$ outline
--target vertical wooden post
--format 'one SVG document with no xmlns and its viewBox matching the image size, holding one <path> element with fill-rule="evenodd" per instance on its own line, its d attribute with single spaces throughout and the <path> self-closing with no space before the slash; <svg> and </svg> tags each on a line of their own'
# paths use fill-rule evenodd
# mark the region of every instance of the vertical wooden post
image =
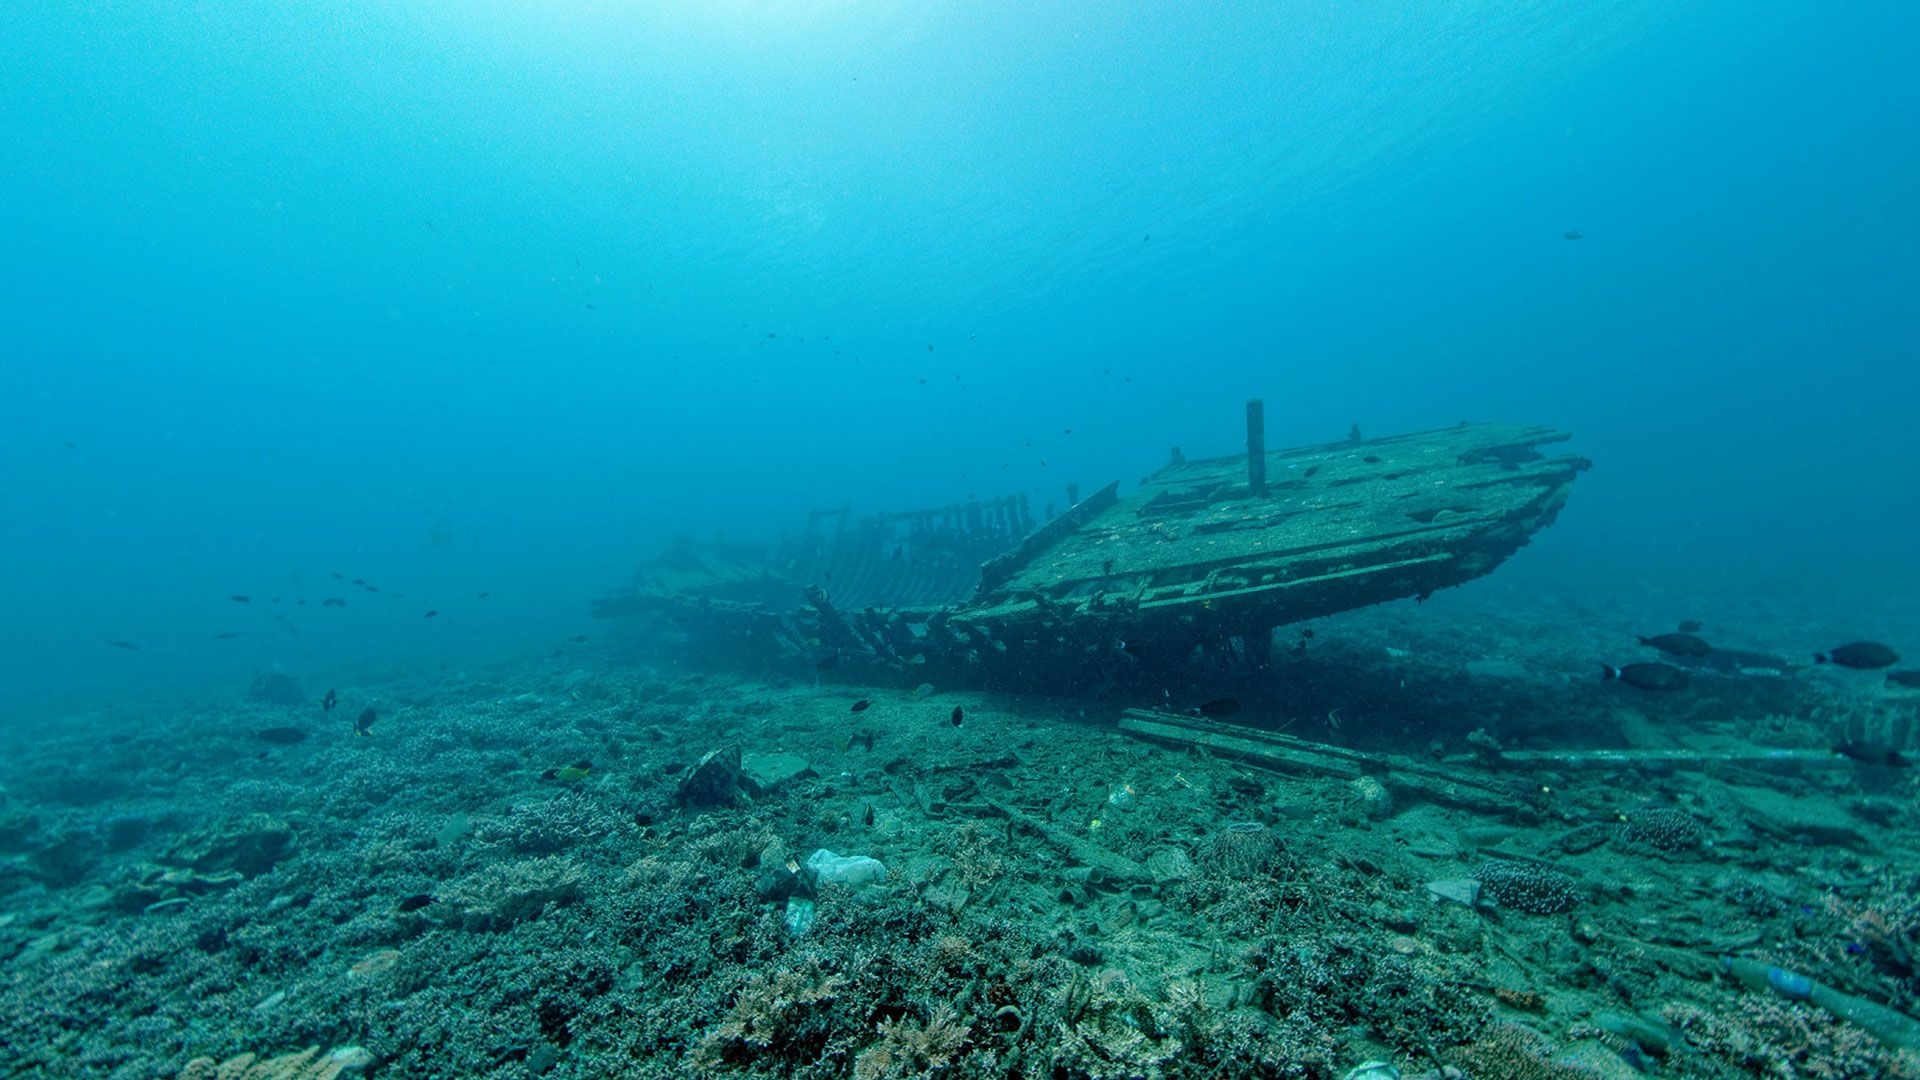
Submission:
<svg viewBox="0 0 1920 1080">
<path fill-rule="evenodd" d="M 1262 399 L 1249 399 L 1246 405 L 1247 429 L 1248 476 L 1251 493 L 1256 496 L 1264 495 L 1266 486 L 1266 472 L 1264 430 L 1264 408 Z"/>
</svg>

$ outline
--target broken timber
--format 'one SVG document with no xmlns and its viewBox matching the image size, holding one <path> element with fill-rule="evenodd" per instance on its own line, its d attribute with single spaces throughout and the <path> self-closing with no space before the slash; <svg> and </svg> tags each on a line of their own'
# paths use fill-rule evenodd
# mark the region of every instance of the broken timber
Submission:
<svg viewBox="0 0 1920 1080">
<path fill-rule="evenodd" d="M 1421 762 L 1398 755 L 1367 753 L 1256 728 L 1196 717 L 1131 708 L 1119 719 L 1118 730 L 1136 738 L 1176 747 L 1204 749 L 1229 762 L 1291 776 L 1350 780 L 1370 775 L 1396 794 L 1484 813 L 1505 813 L 1519 808 L 1514 785 L 1501 778 L 1484 776 L 1469 770 Z"/>
</svg>

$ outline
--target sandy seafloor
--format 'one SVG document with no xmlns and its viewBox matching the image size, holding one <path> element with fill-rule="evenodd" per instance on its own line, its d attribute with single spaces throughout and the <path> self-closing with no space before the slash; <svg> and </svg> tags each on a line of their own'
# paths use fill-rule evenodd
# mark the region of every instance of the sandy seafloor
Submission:
<svg viewBox="0 0 1920 1080">
<path fill-rule="evenodd" d="M 1688 690 L 1660 695 L 1598 680 L 1598 663 L 1652 658 L 1631 640 L 1686 615 L 1634 597 L 1605 608 L 1487 586 L 1319 622 L 1304 654 L 1283 649 L 1266 690 L 1231 682 L 1057 697 L 704 672 L 606 632 L 592 649 L 497 668 L 369 671 L 336 682 L 341 705 L 323 714 L 312 675 L 297 705 L 253 702 L 244 684 L 214 698 L 35 717 L 9 733 L 0 763 L 0 1072 L 19 1077 L 385 1077 L 1317 1077 L 1460 1076 L 1475 1078 L 1920 1076 L 1903 1017 L 1920 1015 L 1920 869 L 1912 769 L 1832 757 L 1776 769 L 1729 762 L 1584 769 L 1496 764 L 1488 750 L 1619 748 L 1737 754 L 1759 747 L 1822 750 L 1849 727 L 1870 739 L 1917 708 L 1878 674 L 1805 667 L 1784 677 L 1696 675 Z M 1235 721 L 1381 753 L 1504 788 L 1493 800 L 1430 799 L 1412 777 L 1283 776 L 1225 755 L 1140 742 L 1114 730 L 1127 706 L 1188 707 L 1225 692 L 1242 699 Z M 1709 640 L 1809 660 L 1831 614 L 1754 597 L 1739 610 L 1703 617 Z M 705 754 L 738 746 L 760 773 L 725 806 L 678 806 L 675 792 Z M 820 849 L 882 860 L 884 881 L 813 887 L 787 870 Z M 1870 625 L 1920 662 L 1920 626 L 1890 598 Z M 354 738 L 351 719 L 368 706 L 380 716 L 371 737 Z M 275 726 L 306 731 L 292 746 L 258 737 Z"/>
</svg>

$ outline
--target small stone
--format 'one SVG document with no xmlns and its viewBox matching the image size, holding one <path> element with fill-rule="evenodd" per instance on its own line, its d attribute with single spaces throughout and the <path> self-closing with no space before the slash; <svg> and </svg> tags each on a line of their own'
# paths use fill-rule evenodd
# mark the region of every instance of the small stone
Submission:
<svg viewBox="0 0 1920 1080">
<path fill-rule="evenodd" d="M 1376 778 L 1369 776 L 1360 776 L 1349 782 L 1348 787 L 1367 818 L 1376 821 L 1384 820 L 1393 813 L 1393 798 L 1390 791 Z"/>
</svg>

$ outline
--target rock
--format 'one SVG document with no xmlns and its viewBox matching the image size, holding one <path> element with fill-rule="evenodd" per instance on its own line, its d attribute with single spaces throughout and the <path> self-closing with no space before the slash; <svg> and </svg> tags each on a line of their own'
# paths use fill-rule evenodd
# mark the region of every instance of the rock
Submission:
<svg viewBox="0 0 1920 1080">
<path fill-rule="evenodd" d="M 1471 908 L 1479 905 L 1481 890 L 1481 884 L 1478 880 L 1469 878 L 1433 880 L 1427 883 L 1428 897 L 1434 901 L 1458 903 Z"/>
<path fill-rule="evenodd" d="M 1384 820 L 1393 813 L 1393 796 L 1380 781 L 1370 776 L 1360 776 L 1349 782 L 1348 789 L 1359 804 L 1365 816 L 1374 821 Z"/>
<path fill-rule="evenodd" d="M 792 753 L 746 754 L 740 760 L 740 784 L 754 797 L 759 798 L 773 793 L 793 782 L 818 775 L 804 758 Z"/>
<path fill-rule="evenodd" d="M 742 754 L 738 744 L 709 751 L 680 784 L 676 794 L 676 801 L 679 805 L 698 807 L 728 805 L 734 801 L 740 789 Z"/>
<path fill-rule="evenodd" d="M 819 849 L 807 858 L 805 866 L 814 871 L 820 885 L 839 884 L 857 887 L 886 881 L 888 870 L 879 860 L 864 856 L 841 856 L 827 849 Z"/>
<path fill-rule="evenodd" d="M 268 672 L 257 675 L 250 686 L 247 695 L 248 699 L 257 703 L 281 706 L 299 706 L 306 702 L 306 696 L 297 680 L 291 676 L 276 672 Z"/>
<path fill-rule="evenodd" d="M 1797 798 L 1781 793 L 1756 789 L 1741 789 L 1734 797 L 1747 823 L 1757 832 L 1774 839 L 1816 847 L 1837 846 L 1857 849 L 1867 847 L 1867 841 L 1849 814 L 1841 807 L 1821 798 Z"/>
<path fill-rule="evenodd" d="M 341 1074 L 362 1072 L 372 1066 L 376 1059 L 372 1052 L 362 1047 L 355 1045 L 337 1048 L 328 1054 L 325 1061 Z"/>
</svg>

